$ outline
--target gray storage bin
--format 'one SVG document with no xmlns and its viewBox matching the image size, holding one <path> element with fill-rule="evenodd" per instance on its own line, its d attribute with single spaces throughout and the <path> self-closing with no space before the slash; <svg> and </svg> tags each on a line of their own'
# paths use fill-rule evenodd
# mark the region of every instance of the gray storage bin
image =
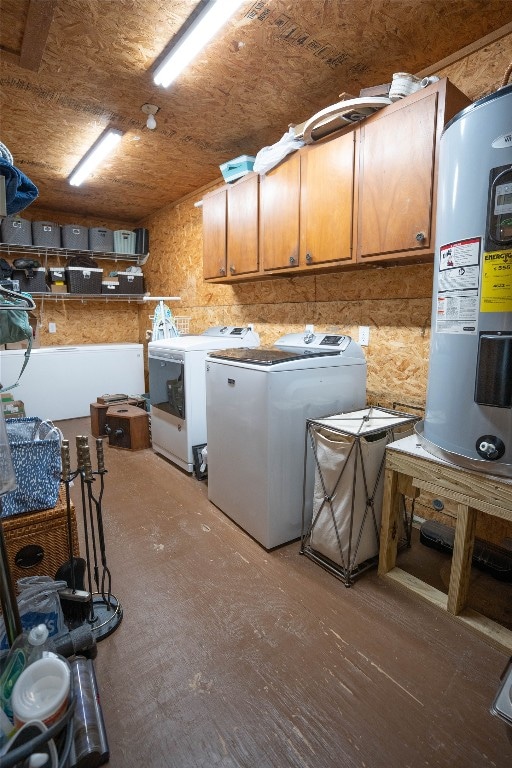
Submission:
<svg viewBox="0 0 512 768">
<path fill-rule="evenodd" d="M 65 271 L 69 293 L 86 294 L 101 294 L 103 270 L 99 268 L 66 267 Z"/>
<path fill-rule="evenodd" d="M 61 242 L 60 225 L 50 222 L 44 221 L 40 222 L 32 221 L 32 237 L 33 245 L 50 248 L 61 248 Z"/>
<path fill-rule="evenodd" d="M 18 245 L 32 245 L 32 228 L 31 221 L 14 215 L 12 216 L 7 216 L 2 220 L 1 227 L 1 237 L 3 243 Z"/>
<path fill-rule="evenodd" d="M 144 290 L 144 279 L 142 274 L 127 272 L 118 272 L 119 290 L 120 294 L 143 294 Z"/>
<path fill-rule="evenodd" d="M 46 278 L 46 272 L 43 266 L 32 270 L 25 270 L 13 269 L 12 279 L 19 281 L 19 290 L 31 293 L 41 293 L 47 291 Z"/>
<path fill-rule="evenodd" d="M 71 224 L 61 226 L 62 246 L 63 248 L 80 250 L 89 250 L 89 228 L 73 224 Z"/>
<path fill-rule="evenodd" d="M 114 234 L 112 230 L 102 227 L 97 227 L 93 228 L 89 228 L 89 249 L 96 252 L 105 252 L 114 253 Z"/>
<path fill-rule="evenodd" d="M 114 233 L 114 248 L 116 253 L 127 254 L 135 254 L 135 232 L 126 230 L 116 230 Z"/>
</svg>

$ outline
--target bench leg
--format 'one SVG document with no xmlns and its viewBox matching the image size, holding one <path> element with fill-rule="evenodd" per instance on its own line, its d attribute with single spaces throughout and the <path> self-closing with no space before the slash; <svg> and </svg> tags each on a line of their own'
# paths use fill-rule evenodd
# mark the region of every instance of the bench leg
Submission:
<svg viewBox="0 0 512 768">
<path fill-rule="evenodd" d="M 395 567 L 396 561 L 398 542 L 400 505 L 400 495 L 398 491 L 398 473 L 393 470 L 386 469 L 384 479 L 383 503 L 382 510 L 380 540 L 379 564 L 378 571 L 382 576 Z"/>
</svg>

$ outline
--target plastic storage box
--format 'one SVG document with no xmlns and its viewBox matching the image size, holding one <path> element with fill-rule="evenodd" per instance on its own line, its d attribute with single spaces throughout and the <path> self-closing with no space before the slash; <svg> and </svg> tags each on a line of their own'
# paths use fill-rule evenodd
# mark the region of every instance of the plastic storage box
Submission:
<svg viewBox="0 0 512 768">
<path fill-rule="evenodd" d="M 32 270 L 23 270 L 13 269 L 12 279 L 19 281 L 19 290 L 31 293 L 39 293 L 47 291 L 46 278 L 46 272 L 43 266 Z"/>
<path fill-rule="evenodd" d="M 114 280 L 106 280 L 102 281 L 101 288 L 101 293 L 105 295 L 115 295 L 121 293 L 119 283 Z"/>
<path fill-rule="evenodd" d="M 32 226 L 31 221 L 15 216 L 7 216 L 2 220 L 1 227 L 1 238 L 3 243 L 22 245 L 32 245 Z"/>
<path fill-rule="evenodd" d="M 135 254 L 135 242 L 136 236 L 134 231 L 124 230 L 116 230 L 114 233 L 114 249 L 115 253 L 128 254 Z"/>
<path fill-rule="evenodd" d="M 79 267 L 66 267 L 65 271 L 69 293 L 86 294 L 101 294 L 103 269 L 97 268 L 91 268 L 91 269 Z"/>
<path fill-rule="evenodd" d="M 228 182 L 233 181 L 245 175 L 253 170 L 255 160 L 255 156 L 241 155 L 243 156 L 238 157 L 219 166 L 225 181 Z"/>
<path fill-rule="evenodd" d="M 61 240 L 60 225 L 50 222 L 44 221 L 40 222 L 32 221 L 32 240 L 34 245 L 49 248 L 61 248 Z"/>
<path fill-rule="evenodd" d="M 49 285 L 52 293 L 67 293 L 66 275 L 64 267 L 49 267 L 47 276 Z"/>
<path fill-rule="evenodd" d="M 119 288 L 119 292 L 122 294 L 143 294 L 144 290 L 144 280 L 143 275 L 129 272 L 118 272 Z"/>
<path fill-rule="evenodd" d="M 96 252 L 105 252 L 114 253 L 114 234 L 112 230 L 105 228 L 89 228 L 89 249 Z"/>
<path fill-rule="evenodd" d="M 149 230 L 145 228 L 137 228 L 134 230 L 135 236 L 135 253 L 138 255 L 145 255 L 149 253 Z"/>
<path fill-rule="evenodd" d="M 68 249 L 85 250 L 89 250 L 89 231 L 87 227 L 73 224 L 63 225 L 61 229 L 62 247 Z"/>
</svg>

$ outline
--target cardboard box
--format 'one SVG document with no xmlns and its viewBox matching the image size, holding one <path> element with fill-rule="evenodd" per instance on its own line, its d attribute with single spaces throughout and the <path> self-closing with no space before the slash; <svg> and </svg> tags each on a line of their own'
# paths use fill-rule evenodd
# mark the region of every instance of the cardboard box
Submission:
<svg viewBox="0 0 512 768">
<path fill-rule="evenodd" d="M 14 398 L 11 392 L 3 392 L 1 393 L 0 394 L 0 402 L 3 404 L 7 403 L 12 402 Z"/>
<path fill-rule="evenodd" d="M 26 416 L 23 401 L 12 401 L 3 404 L 4 418 L 23 418 Z"/>
<path fill-rule="evenodd" d="M 65 283 L 56 282 L 51 284 L 51 293 L 54 294 L 59 294 L 68 293 L 67 286 Z"/>
</svg>

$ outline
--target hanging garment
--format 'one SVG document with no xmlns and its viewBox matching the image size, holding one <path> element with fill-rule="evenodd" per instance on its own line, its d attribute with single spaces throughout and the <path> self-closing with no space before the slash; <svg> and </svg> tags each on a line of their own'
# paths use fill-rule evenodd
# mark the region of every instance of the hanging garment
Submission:
<svg viewBox="0 0 512 768">
<path fill-rule="evenodd" d="M 21 211 L 31 204 L 38 196 L 38 189 L 28 177 L 21 171 L 9 162 L 2 156 L 0 156 L 0 175 L 5 176 L 6 207 L 7 215 L 15 214 Z"/>
</svg>

